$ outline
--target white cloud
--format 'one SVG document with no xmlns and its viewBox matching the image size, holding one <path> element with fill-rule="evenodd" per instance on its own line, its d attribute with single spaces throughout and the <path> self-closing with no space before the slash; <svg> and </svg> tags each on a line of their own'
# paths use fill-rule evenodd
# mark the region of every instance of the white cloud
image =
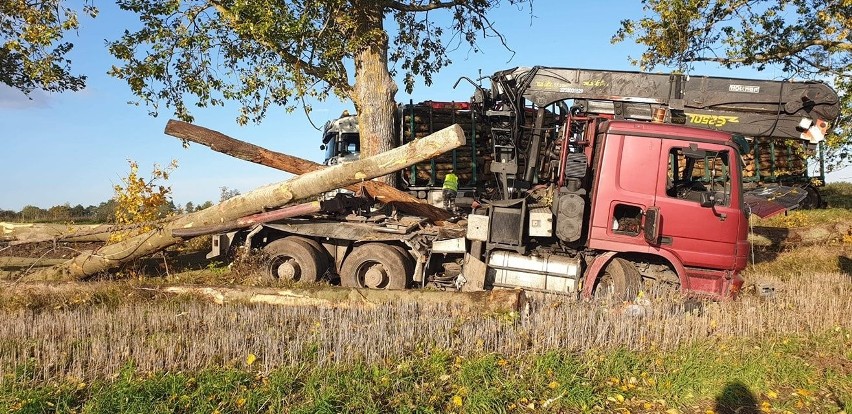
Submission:
<svg viewBox="0 0 852 414">
<path fill-rule="evenodd" d="M 5 84 L 0 84 L 0 108 L 9 109 L 20 109 L 43 108 L 50 106 L 51 96 L 47 93 L 41 90 L 33 90 L 28 97 L 20 91 Z"/>
</svg>

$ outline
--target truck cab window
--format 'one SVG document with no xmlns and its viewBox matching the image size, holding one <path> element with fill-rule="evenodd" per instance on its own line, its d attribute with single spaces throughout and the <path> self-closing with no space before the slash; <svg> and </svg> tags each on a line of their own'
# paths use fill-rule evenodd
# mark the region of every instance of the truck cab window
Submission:
<svg viewBox="0 0 852 414">
<path fill-rule="evenodd" d="M 697 202 L 701 202 L 701 192 L 712 192 L 715 198 L 715 205 L 726 206 L 730 205 L 730 167 L 728 151 L 714 151 L 686 148 L 672 148 L 669 154 L 666 189 L 666 196 Z"/>
<path fill-rule="evenodd" d="M 340 137 L 340 152 L 342 155 L 359 153 L 360 149 L 360 137 L 358 133 L 342 133 Z"/>
</svg>

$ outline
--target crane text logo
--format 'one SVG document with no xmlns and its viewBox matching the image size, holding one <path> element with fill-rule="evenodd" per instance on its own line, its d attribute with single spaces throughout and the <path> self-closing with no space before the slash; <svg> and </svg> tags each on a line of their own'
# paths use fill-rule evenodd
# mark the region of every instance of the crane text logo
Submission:
<svg viewBox="0 0 852 414">
<path fill-rule="evenodd" d="M 760 86 L 739 85 L 735 84 L 732 84 L 728 86 L 730 92 L 736 92 L 751 93 L 756 94 L 760 93 Z"/>
<path fill-rule="evenodd" d="M 689 120 L 689 124 L 705 125 L 710 126 L 719 127 L 723 126 L 728 123 L 739 123 L 739 117 L 734 116 L 712 115 L 697 114 L 689 113 L 685 113 Z"/>
</svg>

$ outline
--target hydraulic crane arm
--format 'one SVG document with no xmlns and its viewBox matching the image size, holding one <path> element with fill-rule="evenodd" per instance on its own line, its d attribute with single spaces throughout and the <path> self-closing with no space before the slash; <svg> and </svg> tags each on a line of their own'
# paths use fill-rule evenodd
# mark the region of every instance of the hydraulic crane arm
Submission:
<svg viewBox="0 0 852 414">
<path fill-rule="evenodd" d="M 820 121 L 831 122 L 839 116 L 839 100 L 835 91 L 824 83 L 816 81 L 778 81 L 620 71 L 539 67 L 515 68 L 496 73 L 492 78 L 494 100 L 515 102 L 520 109 L 522 98 L 542 107 L 564 100 L 572 100 L 586 106 L 586 111 L 613 114 L 616 118 L 651 119 L 655 108 L 664 107 L 684 115 L 685 124 L 755 137 L 799 138 L 806 127 L 799 124 L 805 117 L 813 122 Z"/>
</svg>

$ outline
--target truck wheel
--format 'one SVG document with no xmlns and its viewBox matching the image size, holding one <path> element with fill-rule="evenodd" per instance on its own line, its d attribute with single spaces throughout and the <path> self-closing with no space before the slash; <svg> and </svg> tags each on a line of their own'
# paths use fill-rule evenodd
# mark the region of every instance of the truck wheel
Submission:
<svg viewBox="0 0 852 414">
<path fill-rule="evenodd" d="M 802 187 L 807 193 L 806 198 L 800 203 L 801 209 L 816 209 L 823 208 L 824 206 L 820 193 L 811 185 L 807 185 Z"/>
<path fill-rule="evenodd" d="M 594 298 L 603 300 L 624 301 L 635 300 L 641 288 L 641 276 L 637 269 L 627 260 L 620 258 L 614 258 L 606 267 L 603 274 L 599 277 L 594 290 Z"/>
<path fill-rule="evenodd" d="M 405 289 L 408 285 L 410 277 L 405 257 L 394 246 L 378 243 L 370 243 L 355 247 L 351 254 L 344 260 L 340 274 L 342 285 L 348 287 L 379 289 Z"/>
<path fill-rule="evenodd" d="M 328 261 L 324 253 L 319 251 L 307 239 L 291 236 L 268 243 L 263 249 L 269 257 L 266 268 L 266 274 L 275 279 L 312 282 L 318 282 L 328 269 Z"/>
<path fill-rule="evenodd" d="M 402 246 L 394 245 L 394 249 L 397 250 L 403 259 L 406 267 L 406 274 L 409 279 L 413 276 L 415 265 L 412 255 Z"/>
</svg>

